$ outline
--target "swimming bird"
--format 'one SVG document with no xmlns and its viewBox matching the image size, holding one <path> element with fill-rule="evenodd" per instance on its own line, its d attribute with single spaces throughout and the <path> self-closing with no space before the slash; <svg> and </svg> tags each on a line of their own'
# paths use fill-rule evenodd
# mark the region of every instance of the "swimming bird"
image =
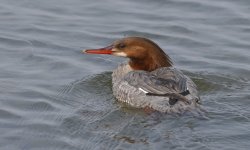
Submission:
<svg viewBox="0 0 250 150">
<path fill-rule="evenodd" d="M 93 54 L 105 54 L 130 58 L 128 62 L 120 64 L 117 69 L 114 70 L 112 74 L 113 94 L 117 99 L 119 101 L 124 102 L 136 108 L 149 108 L 160 112 L 169 113 L 180 113 L 196 109 L 200 104 L 200 99 L 198 93 L 197 87 L 193 81 L 179 70 L 173 67 L 173 64 L 169 56 L 154 42 L 146 38 L 140 37 L 126 37 L 115 41 L 110 45 L 104 48 L 83 50 L 84 53 Z"/>
</svg>

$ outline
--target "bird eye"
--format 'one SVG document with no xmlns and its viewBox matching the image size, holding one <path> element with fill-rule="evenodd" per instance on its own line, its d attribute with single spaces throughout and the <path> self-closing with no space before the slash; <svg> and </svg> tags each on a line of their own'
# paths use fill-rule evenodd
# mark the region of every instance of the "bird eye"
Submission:
<svg viewBox="0 0 250 150">
<path fill-rule="evenodd" d="M 122 49 L 126 47 L 127 46 L 123 43 L 120 43 L 118 46 L 119 49 Z"/>
</svg>

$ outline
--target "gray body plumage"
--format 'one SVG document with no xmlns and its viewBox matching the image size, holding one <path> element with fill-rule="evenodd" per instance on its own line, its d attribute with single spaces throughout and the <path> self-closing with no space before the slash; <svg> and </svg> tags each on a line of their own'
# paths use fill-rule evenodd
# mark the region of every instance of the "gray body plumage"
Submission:
<svg viewBox="0 0 250 150">
<path fill-rule="evenodd" d="M 186 76 L 180 71 L 174 68 L 170 67 L 165 67 L 159 68 L 151 72 L 143 71 L 136 71 L 132 70 L 129 64 L 123 63 L 115 70 L 112 75 L 113 91 L 114 96 L 120 101 L 127 103 L 133 107 L 142 108 L 148 107 L 161 112 L 172 113 L 180 113 L 189 110 L 193 110 L 197 108 L 199 99 L 198 92 L 194 83 L 190 78 Z M 157 94 L 170 94 L 167 96 L 150 96 L 145 93 L 146 92 Z M 171 105 L 169 101 L 170 98 L 177 99 L 176 103 Z M 178 94 L 188 90 L 190 94 L 185 96 Z"/>
</svg>

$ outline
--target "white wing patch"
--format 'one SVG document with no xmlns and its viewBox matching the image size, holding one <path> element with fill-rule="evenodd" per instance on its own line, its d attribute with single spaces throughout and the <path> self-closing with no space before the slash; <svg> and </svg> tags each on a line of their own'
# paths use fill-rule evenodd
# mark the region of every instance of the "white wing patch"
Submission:
<svg viewBox="0 0 250 150">
<path fill-rule="evenodd" d="M 141 88 L 138 89 L 146 94 L 148 93 L 150 93 L 145 90 Z"/>
</svg>

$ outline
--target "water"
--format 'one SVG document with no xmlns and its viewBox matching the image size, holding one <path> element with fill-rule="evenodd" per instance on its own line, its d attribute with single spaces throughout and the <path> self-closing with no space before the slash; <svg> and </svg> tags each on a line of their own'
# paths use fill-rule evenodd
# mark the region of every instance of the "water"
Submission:
<svg viewBox="0 0 250 150">
<path fill-rule="evenodd" d="M 77 0 L 70 1 L 64 0 L 47 0 L 39 1 L 21 0 L 0 0 L 0 134 L 0 150 L 35 150 L 44 149 L 48 150 L 63 149 L 101 150 L 146 149 L 188 149 L 192 150 L 197 149 L 245 150 L 250 148 L 250 96 L 249 92 L 250 88 L 250 0 L 244 0 L 161 0 L 157 1 L 143 0 L 134 1 L 110 0 L 105 1 Z M 102 47 L 109 45 L 113 40 L 127 36 L 143 36 L 151 39 L 160 45 L 172 58 L 176 67 L 181 69 L 195 81 L 199 88 L 203 105 L 207 112 L 207 119 L 191 115 L 177 116 L 154 114 L 148 115 L 141 110 L 132 108 L 116 101 L 112 94 L 110 72 L 126 59 L 109 56 L 85 55 L 80 53 L 81 49 Z"/>
</svg>

